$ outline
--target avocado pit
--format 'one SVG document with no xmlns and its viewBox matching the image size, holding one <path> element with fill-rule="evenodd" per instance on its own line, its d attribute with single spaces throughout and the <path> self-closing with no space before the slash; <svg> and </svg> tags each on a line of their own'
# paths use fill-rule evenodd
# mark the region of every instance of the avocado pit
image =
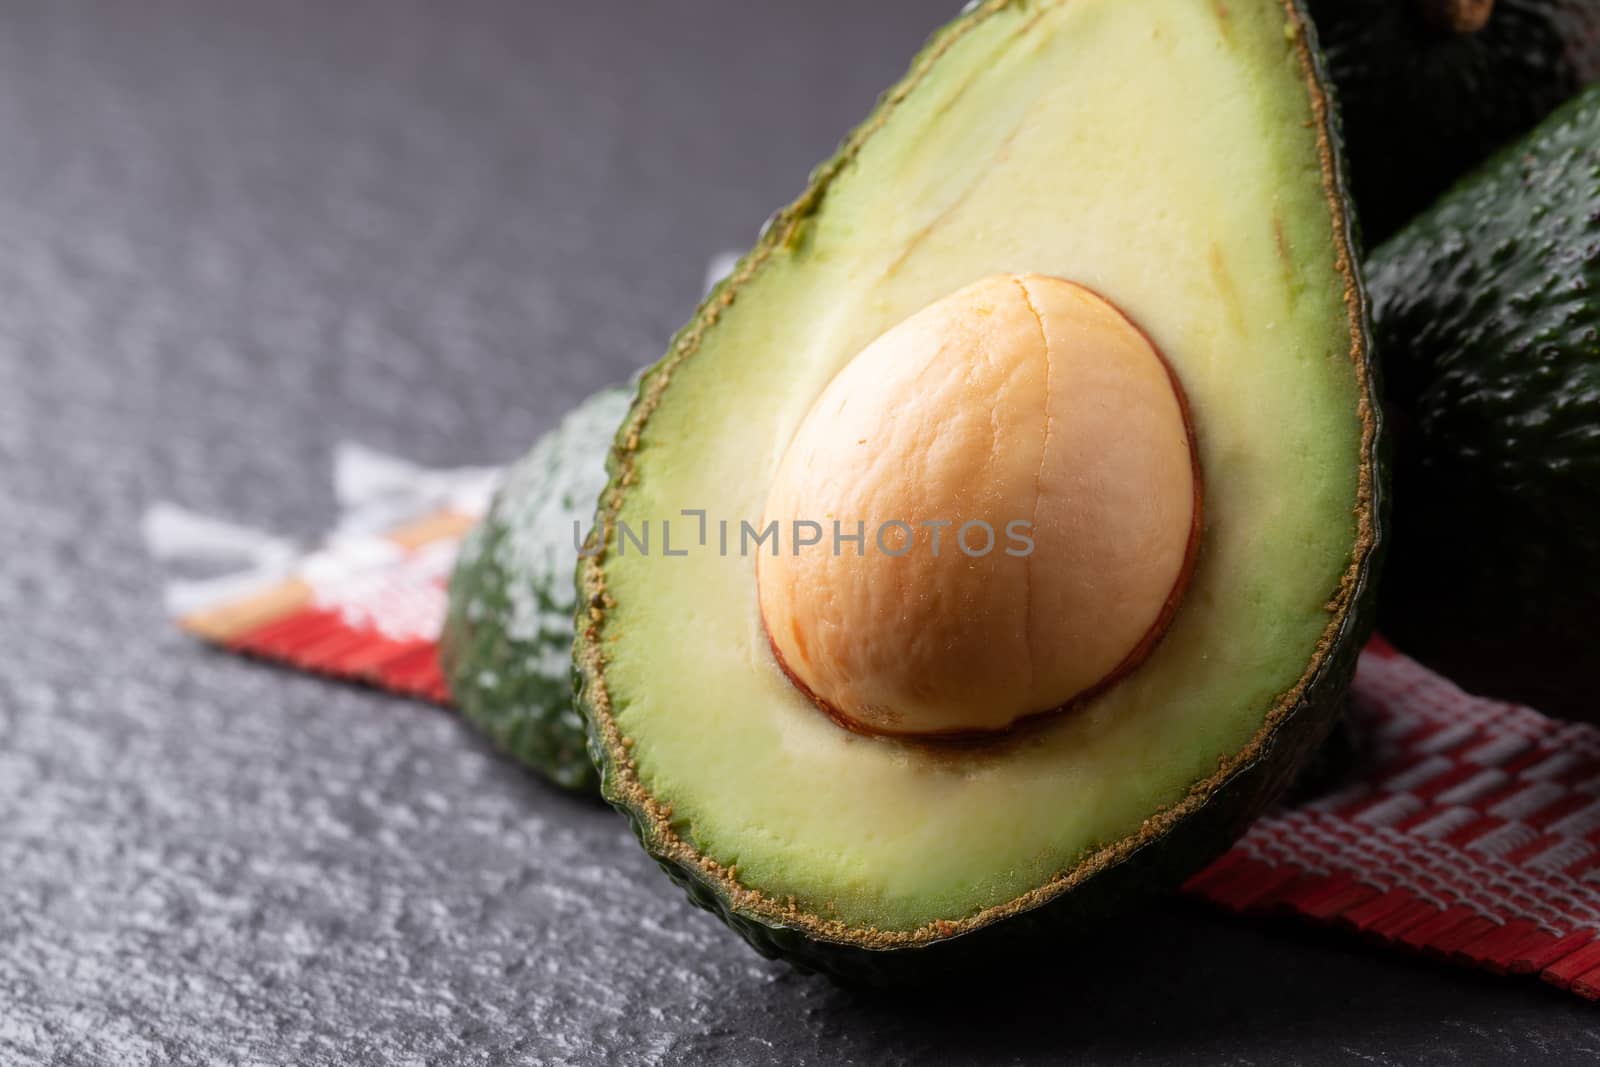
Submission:
<svg viewBox="0 0 1600 1067">
<path fill-rule="evenodd" d="M 1180 384 L 1152 342 L 1108 301 L 1079 284 L 1033 273 L 986 277 L 933 303 L 886 331 L 840 370 L 805 415 L 780 462 L 761 520 L 789 531 L 807 523 L 824 532 L 812 545 L 796 539 L 757 561 L 758 600 L 771 649 L 790 679 L 842 725 L 867 733 L 914 737 L 995 734 L 1028 718 L 1071 706 L 1124 676 L 1143 660 L 1168 626 L 1193 568 L 1201 526 L 1201 482 L 1187 406 Z"/>
</svg>

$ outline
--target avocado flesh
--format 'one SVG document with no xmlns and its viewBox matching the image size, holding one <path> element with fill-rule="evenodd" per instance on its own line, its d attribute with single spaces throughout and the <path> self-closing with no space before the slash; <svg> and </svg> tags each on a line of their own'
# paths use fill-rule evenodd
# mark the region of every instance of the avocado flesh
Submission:
<svg viewBox="0 0 1600 1067">
<path fill-rule="evenodd" d="M 671 559 L 608 551 L 579 569 L 588 603 L 575 652 L 604 791 L 691 894 L 765 949 L 832 966 L 778 929 L 808 940 L 876 949 L 939 941 L 1038 905 L 1158 841 L 1238 772 L 1260 770 L 1213 823 L 1218 837 L 1186 852 L 1189 868 L 1222 848 L 1331 722 L 1362 631 L 1379 487 L 1360 286 L 1352 274 L 1348 225 L 1318 72 L 1296 7 L 1268 1 L 1077 0 L 982 6 L 936 36 L 910 73 L 706 304 L 643 384 L 640 403 L 621 433 L 601 517 L 638 529 L 689 508 L 754 523 L 785 445 L 818 392 L 864 344 L 929 302 L 988 274 L 1028 271 L 1076 280 L 1107 297 L 1150 334 L 1188 391 L 1206 489 L 1207 520 L 1197 569 L 1166 637 L 1136 672 L 1084 707 L 1008 744 L 933 748 L 846 733 L 808 703 L 772 660 L 757 608 L 753 559 L 707 551 Z"/>
<path fill-rule="evenodd" d="M 450 583 L 449 609 L 441 640 L 441 657 L 453 698 L 467 718 L 503 750 L 559 787 L 586 792 L 596 789 L 599 777 L 587 752 L 582 718 L 572 702 L 571 649 L 576 606 L 574 522 L 584 534 L 591 528 L 596 501 L 606 482 L 604 454 L 633 397 L 633 389 L 618 387 L 595 393 L 567 415 L 507 472 L 484 519 L 464 539 Z"/>
<path fill-rule="evenodd" d="M 1356 201 L 1365 237 L 1374 244 L 1388 237 L 1466 172 L 1511 139 L 1522 135 L 1587 82 L 1600 76 L 1600 5 L 1593 0 L 1494 0 L 1487 22 L 1477 30 L 1450 29 L 1429 13 L 1449 6 L 1448 0 L 1308 0 L 1338 96 Z"/>
<path fill-rule="evenodd" d="M 1600 86 L 1594 86 L 1555 113 L 1531 135 L 1494 158 L 1374 254 L 1368 263 L 1376 325 L 1398 421 L 1395 477 L 1400 489 L 1392 561 L 1381 607 L 1386 635 L 1466 688 L 1577 718 L 1598 718 L 1592 679 L 1600 601 Z"/>
</svg>

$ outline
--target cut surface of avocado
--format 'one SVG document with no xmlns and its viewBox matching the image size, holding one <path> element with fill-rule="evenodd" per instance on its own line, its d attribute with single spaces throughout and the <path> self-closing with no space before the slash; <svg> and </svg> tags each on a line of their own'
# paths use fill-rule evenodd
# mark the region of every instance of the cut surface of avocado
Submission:
<svg viewBox="0 0 1600 1067">
<path fill-rule="evenodd" d="M 935 36 L 904 79 L 706 302 L 642 385 L 640 401 L 619 434 L 600 514 L 607 545 L 580 566 L 582 614 L 575 656 L 603 790 L 673 876 L 762 950 L 843 972 L 847 956 L 951 941 L 1069 898 L 1121 867 L 1169 881 L 1223 849 L 1329 728 L 1365 632 L 1381 489 L 1362 291 L 1353 271 L 1347 206 L 1321 78 L 1298 6 L 1269 0 L 1041 0 L 981 5 Z M 1033 727 L 962 745 L 862 734 L 823 716 L 777 661 L 763 624 L 754 553 L 741 550 L 741 522 L 757 528 L 788 447 L 828 383 L 876 338 L 934 302 L 995 274 L 1064 279 L 1106 299 L 1145 335 L 1183 385 L 1206 502 L 1192 573 L 1162 636 L 1133 669 L 1080 704 Z M 997 416 L 996 448 L 1034 439 Z M 620 535 L 651 528 L 655 553 Z M 666 522 L 677 556 L 660 552 Z"/>
</svg>

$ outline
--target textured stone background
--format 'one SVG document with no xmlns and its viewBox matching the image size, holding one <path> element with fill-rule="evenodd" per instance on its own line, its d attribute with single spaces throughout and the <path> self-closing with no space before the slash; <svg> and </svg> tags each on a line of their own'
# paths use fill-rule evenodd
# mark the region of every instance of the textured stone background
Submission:
<svg viewBox="0 0 1600 1067">
<path fill-rule="evenodd" d="M 212 654 L 169 630 L 136 528 L 143 507 L 157 498 L 308 538 L 332 520 L 329 451 L 344 436 L 435 465 L 508 460 L 573 400 L 654 356 L 695 302 L 708 255 L 748 241 L 954 4 L 712 1 L 453 4 L 111 0 L 0 4 L 0 745 L 0 1064 L 675 1062 L 925 1063 L 938 1061 L 1510 1063 L 1523 1058 L 1591 1058 L 1600 1047 L 1600 1016 L 1565 996 L 1374 952 L 1338 937 L 1226 920 L 1181 902 L 1062 952 L 1060 966 L 981 993 L 910 999 L 855 995 L 762 961 L 679 898 L 606 812 L 549 792 L 497 758 L 445 712 Z"/>
</svg>

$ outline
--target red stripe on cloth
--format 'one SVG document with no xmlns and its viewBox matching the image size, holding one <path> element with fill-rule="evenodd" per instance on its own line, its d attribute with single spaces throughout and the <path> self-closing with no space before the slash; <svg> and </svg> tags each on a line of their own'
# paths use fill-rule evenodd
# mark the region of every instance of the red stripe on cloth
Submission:
<svg viewBox="0 0 1600 1067">
<path fill-rule="evenodd" d="M 1342 922 L 1360 932 L 1366 932 L 1395 913 L 1416 904 L 1418 900 L 1411 890 L 1395 888 L 1384 892 L 1341 916 Z"/>
<path fill-rule="evenodd" d="M 1530 939 L 1542 935 L 1537 926 L 1525 920 L 1513 920 L 1482 935 L 1476 940 L 1459 947 L 1455 954 L 1458 960 L 1475 964 L 1497 973 L 1507 973 L 1511 962 Z"/>
<path fill-rule="evenodd" d="M 1591 1001 L 1600 1000 L 1600 966 L 1573 979 L 1568 988 L 1574 993 L 1583 998 Z"/>
<path fill-rule="evenodd" d="M 1600 942 L 1590 941 L 1582 947 L 1545 966 L 1541 974 L 1543 980 L 1560 988 L 1569 988 L 1575 978 L 1583 975 L 1600 966 Z"/>
<path fill-rule="evenodd" d="M 1472 957 L 1458 955 L 1460 948 L 1477 940 L 1487 933 L 1501 929 L 1494 920 L 1474 914 L 1467 920 L 1460 923 L 1450 931 L 1444 932 L 1432 939 L 1429 944 L 1422 946 L 1425 952 L 1460 962 Z"/>
<path fill-rule="evenodd" d="M 1521 950 L 1512 956 L 1507 969 L 1514 974 L 1529 974 L 1541 972 L 1578 950 L 1591 941 L 1593 936 L 1590 931 L 1580 930 L 1561 936 L 1544 933 L 1528 938 Z"/>
<path fill-rule="evenodd" d="M 439 661 L 436 641 L 419 639 L 395 640 L 374 629 L 355 626 L 335 609 L 308 608 L 232 639 L 226 647 L 247 655 L 448 705 L 449 694 Z"/>
<path fill-rule="evenodd" d="M 1317 891 L 1302 890 L 1297 897 L 1287 901 L 1288 905 L 1311 919 L 1324 922 L 1329 921 L 1346 912 L 1370 901 L 1382 893 L 1379 889 L 1356 881 L 1356 875 L 1346 872 L 1323 881 Z"/>
</svg>

